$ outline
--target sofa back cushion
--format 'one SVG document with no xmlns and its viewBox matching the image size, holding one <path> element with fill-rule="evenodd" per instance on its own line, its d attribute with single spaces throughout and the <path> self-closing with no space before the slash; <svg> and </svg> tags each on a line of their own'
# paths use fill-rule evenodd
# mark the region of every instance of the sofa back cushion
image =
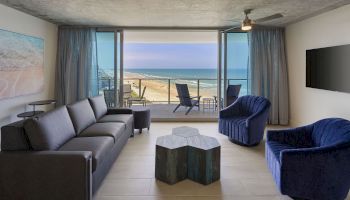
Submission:
<svg viewBox="0 0 350 200">
<path fill-rule="evenodd" d="M 107 111 L 107 106 L 105 101 L 104 96 L 100 95 L 98 96 L 97 96 L 89 98 L 89 101 L 92 108 L 94 112 L 96 119 L 97 120 L 101 118 L 102 116 L 106 115 Z"/>
<path fill-rule="evenodd" d="M 28 150 L 31 148 L 30 147 L 27 136 L 26 136 L 24 128 L 24 121 L 26 120 L 21 120 L 1 127 L 1 150 L 4 151 L 23 151 Z"/>
<path fill-rule="evenodd" d="M 328 118 L 316 122 L 313 129 L 312 134 L 312 138 L 315 146 L 326 146 L 343 142 L 348 143 L 350 142 L 350 121 L 344 119 L 338 118 Z"/>
<path fill-rule="evenodd" d="M 75 131 L 71 120 L 66 107 L 62 105 L 62 107 L 30 119 L 26 120 L 24 124 L 25 131 L 27 135 L 30 142 L 31 147 L 35 150 L 55 150 L 57 149 L 71 138 L 75 137 Z"/>
<path fill-rule="evenodd" d="M 73 123 L 76 134 L 78 134 L 88 127 L 92 124 L 96 122 L 96 119 L 93 111 L 88 100 L 86 99 L 84 100 L 82 100 L 67 106 L 68 111 Z"/>
</svg>

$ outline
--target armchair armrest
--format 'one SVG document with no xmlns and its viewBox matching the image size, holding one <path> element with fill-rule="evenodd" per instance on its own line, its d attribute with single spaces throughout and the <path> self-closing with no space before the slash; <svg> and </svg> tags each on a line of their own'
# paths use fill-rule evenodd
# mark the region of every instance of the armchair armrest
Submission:
<svg viewBox="0 0 350 200">
<path fill-rule="evenodd" d="M 220 111 L 219 116 L 221 118 L 226 118 L 234 116 L 236 116 L 240 115 L 240 110 L 239 103 L 240 102 L 236 101 L 234 103 L 229 106 L 225 108 Z"/>
<path fill-rule="evenodd" d="M 258 112 L 257 112 L 253 114 L 247 118 L 247 125 L 248 127 L 250 123 L 255 124 L 255 122 L 262 120 L 264 120 L 263 123 L 265 127 L 266 123 L 266 120 L 269 114 L 269 107 L 270 106 L 266 107 Z"/>
<path fill-rule="evenodd" d="M 313 148 L 291 149 L 281 151 L 281 176 L 282 194 L 285 194 L 285 192 L 297 194 L 301 191 L 305 191 L 305 187 L 312 191 L 326 191 L 330 188 L 337 188 L 344 191 L 345 195 L 347 194 L 349 190 L 348 185 L 350 184 L 349 175 L 350 171 L 348 166 L 350 165 L 350 144 L 348 143 L 339 143 L 339 144 L 330 146 Z"/>
<path fill-rule="evenodd" d="M 311 147 L 313 146 L 312 133 L 313 128 L 313 124 L 309 125 L 296 128 L 281 130 L 268 130 L 267 135 L 267 141 L 275 141 L 280 143 L 292 145 L 296 147 Z"/>
<path fill-rule="evenodd" d="M 92 177 L 92 168 L 91 157 L 92 153 L 87 151 L 41 151 L 37 152 L 33 151 L 22 151 L 18 152 L 0 152 L 0 199 L 79 199 L 84 199 L 88 200 L 92 199 L 92 191 L 91 187 Z"/>
<path fill-rule="evenodd" d="M 133 109 L 125 108 L 108 108 L 107 111 L 107 115 L 114 114 L 131 114 L 133 113 L 132 110 Z"/>
<path fill-rule="evenodd" d="M 200 99 L 202 97 L 200 96 L 192 96 L 194 97 L 190 97 L 190 99 L 194 99 L 195 98 Z"/>
</svg>

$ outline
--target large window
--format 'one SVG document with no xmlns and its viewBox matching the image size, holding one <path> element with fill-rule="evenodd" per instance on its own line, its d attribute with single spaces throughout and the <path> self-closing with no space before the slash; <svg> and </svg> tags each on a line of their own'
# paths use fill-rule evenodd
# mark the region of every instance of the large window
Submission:
<svg viewBox="0 0 350 200">
<path fill-rule="evenodd" d="M 175 83 L 187 83 L 191 96 L 213 97 L 217 95 L 217 32 L 213 31 L 209 32 L 179 31 L 126 31 L 124 43 L 124 85 L 131 85 L 132 91 L 131 95 L 138 96 L 142 95 L 145 86 L 146 88 L 144 96 L 153 103 L 173 103 L 178 102 L 177 93 Z"/>
</svg>

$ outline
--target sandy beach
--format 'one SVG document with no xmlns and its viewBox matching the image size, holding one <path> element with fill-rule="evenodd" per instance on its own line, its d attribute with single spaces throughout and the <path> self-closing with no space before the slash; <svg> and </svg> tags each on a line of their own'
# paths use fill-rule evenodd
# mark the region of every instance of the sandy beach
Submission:
<svg viewBox="0 0 350 200">
<path fill-rule="evenodd" d="M 141 93 L 144 87 L 146 86 L 145 98 L 150 101 L 162 101 L 167 102 L 168 100 L 168 80 L 142 80 L 141 83 Z M 124 84 L 131 84 L 132 88 L 132 91 L 136 93 L 137 95 L 139 92 L 139 79 L 147 79 L 147 77 L 141 75 L 136 73 L 125 72 Z M 170 100 L 173 101 L 178 101 L 176 88 L 175 83 L 181 83 L 181 81 L 176 80 L 171 80 L 170 85 Z M 212 98 L 215 94 L 216 96 L 216 89 L 214 88 L 207 89 L 209 88 L 200 87 L 200 95 L 202 98 L 206 97 L 210 97 Z M 197 96 L 197 88 L 196 86 L 192 86 L 189 84 L 190 95 L 193 96 Z"/>
</svg>

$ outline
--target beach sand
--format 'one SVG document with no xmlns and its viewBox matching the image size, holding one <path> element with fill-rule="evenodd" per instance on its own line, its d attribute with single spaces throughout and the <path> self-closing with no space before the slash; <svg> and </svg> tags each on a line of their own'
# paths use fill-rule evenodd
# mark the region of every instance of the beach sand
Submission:
<svg viewBox="0 0 350 200">
<path fill-rule="evenodd" d="M 162 101 L 167 102 L 169 93 L 168 92 L 168 80 L 142 80 L 141 83 L 141 92 L 142 94 L 143 87 L 147 86 L 146 87 L 145 95 L 144 95 L 147 100 L 152 101 Z M 146 79 L 148 78 L 136 73 L 125 72 L 124 77 L 124 84 L 131 84 L 133 92 L 134 92 L 139 95 L 139 79 Z M 175 83 L 181 83 L 181 81 L 173 80 L 171 80 L 170 85 L 170 100 L 173 101 L 178 101 L 176 88 Z M 200 95 L 202 98 L 207 97 L 213 98 L 213 96 L 216 96 L 216 89 L 214 88 L 211 89 L 200 87 Z M 192 96 L 197 96 L 197 88 L 198 87 L 189 85 L 189 89 L 191 97 Z"/>
</svg>

